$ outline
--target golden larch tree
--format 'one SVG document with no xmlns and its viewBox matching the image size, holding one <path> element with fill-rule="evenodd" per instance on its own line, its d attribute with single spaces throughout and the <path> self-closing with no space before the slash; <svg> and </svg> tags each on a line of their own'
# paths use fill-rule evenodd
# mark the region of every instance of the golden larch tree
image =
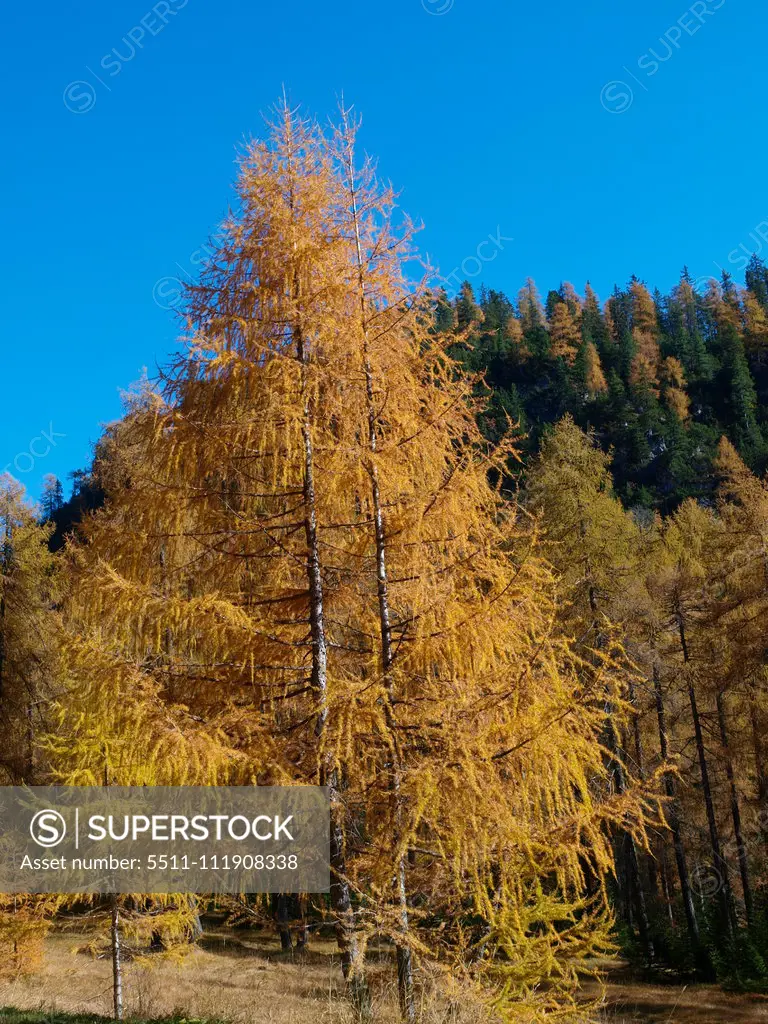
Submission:
<svg viewBox="0 0 768 1024">
<path fill-rule="evenodd" d="M 200 282 L 188 292 L 189 344 L 156 393 L 145 393 L 123 422 L 106 509 L 87 526 L 71 615 L 91 644 L 82 670 L 96 700 L 117 700 L 106 665 L 124 663 L 145 688 L 138 708 L 123 691 L 121 718 L 142 713 L 155 725 L 158 751 L 171 741 L 163 722 L 180 726 L 179 751 L 190 748 L 200 777 L 277 784 L 322 783 L 332 795 L 330 918 L 335 922 L 344 973 L 360 1013 L 370 1013 L 363 958 L 368 937 L 384 933 L 396 945 L 403 1016 L 413 1017 L 412 957 L 441 959 L 484 986 L 508 1020 L 542 1021 L 550 1011 L 580 1013 L 573 1000 L 579 971 L 596 949 L 611 947 L 605 885 L 589 889 L 585 878 L 604 880 L 611 868 L 611 827 L 642 828 L 643 800 L 633 792 L 609 793 L 602 743 L 607 703 L 619 707 L 622 683 L 609 657 L 589 658 L 555 624 L 556 579 L 539 552 L 536 526 L 489 481 L 502 479 L 515 452 L 511 439 L 490 447 L 477 427 L 481 387 L 447 354 L 454 339 L 434 333 L 434 296 L 406 278 L 413 254 L 409 223 L 397 224 L 393 192 L 379 183 L 371 165 L 355 168 L 354 127 L 346 116 L 332 137 L 283 106 L 267 140 L 250 144 L 241 162 L 237 207 L 224 225 Z M 522 319 L 543 316 L 531 292 Z"/>
</svg>

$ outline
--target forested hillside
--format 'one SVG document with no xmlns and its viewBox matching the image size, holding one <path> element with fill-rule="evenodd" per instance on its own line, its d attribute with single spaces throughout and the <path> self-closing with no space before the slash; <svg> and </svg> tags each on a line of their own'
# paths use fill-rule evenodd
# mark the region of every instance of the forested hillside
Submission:
<svg viewBox="0 0 768 1024">
<path fill-rule="evenodd" d="M 465 343 L 454 354 L 468 369 L 484 374 L 490 390 L 490 409 L 483 419 L 484 433 L 493 440 L 505 427 L 507 415 L 521 426 L 527 453 L 537 450 L 543 428 L 569 412 L 580 426 L 594 429 L 602 449 L 613 451 L 611 470 L 617 493 L 626 506 L 672 511 L 686 496 L 712 500 L 716 482 L 713 468 L 718 442 L 725 434 L 756 473 L 764 473 L 768 458 L 768 269 L 753 255 L 746 272 L 746 289 L 738 288 L 727 275 L 697 290 L 686 270 L 670 294 L 652 293 L 636 278 L 602 303 L 588 284 L 582 298 L 568 282 L 542 300 L 529 279 L 513 301 L 501 292 L 482 289 L 477 297 L 467 282 L 453 302 L 442 296 L 437 317 L 442 329 L 467 332 Z"/>
<path fill-rule="evenodd" d="M 350 998 L 360 1019 L 371 1019 L 368 945 L 391 948 L 402 1018 L 415 1021 L 420 965 L 444 967 L 508 1021 L 584 1020 L 578 981 L 619 944 L 643 967 L 754 988 L 768 985 L 768 657 L 768 483 L 768 270 L 753 258 L 743 290 L 727 279 L 698 294 L 687 274 L 669 296 L 653 295 L 636 279 L 602 305 L 589 287 L 582 299 L 567 283 L 542 302 L 530 281 L 515 299 L 465 285 L 456 299 L 412 286 L 403 273 L 413 254 L 411 226 L 394 223 L 394 195 L 355 154 L 355 127 L 346 116 L 330 134 L 283 107 L 268 140 L 251 145 L 239 171 L 237 204 L 184 308 L 189 332 L 182 355 L 128 398 L 124 417 L 107 430 L 68 504 L 53 479 L 35 511 L 8 477 L 0 490 L 0 689 L 3 783 L 323 785 L 332 795 L 331 894 L 288 907 L 257 899 L 222 901 L 231 916 L 267 920 L 274 909 L 285 949 L 313 925 L 333 927 Z M 131 897 L 108 905 L 132 936 L 170 946 L 196 941 L 197 901 Z M 0 954 L 22 971 L 18 935 L 32 948 L 57 908 L 32 896 L 0 903 Z"/>
</svg>

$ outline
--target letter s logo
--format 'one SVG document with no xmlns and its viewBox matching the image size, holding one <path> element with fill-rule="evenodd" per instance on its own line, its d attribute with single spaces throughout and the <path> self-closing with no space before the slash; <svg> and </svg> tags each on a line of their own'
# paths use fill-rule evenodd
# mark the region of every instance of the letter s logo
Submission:
<svg viewBox="0 0 768 1024">
<path fill-rule="evenodd" d="M 48 809 L 38 812 L 33 818 L 30 824 L 30 834 L 35 842 L 43 848 L 51 848 L 57 846 L 66 836 L 66 824 L 61 814 L 57 811 Z"/>
</svg>

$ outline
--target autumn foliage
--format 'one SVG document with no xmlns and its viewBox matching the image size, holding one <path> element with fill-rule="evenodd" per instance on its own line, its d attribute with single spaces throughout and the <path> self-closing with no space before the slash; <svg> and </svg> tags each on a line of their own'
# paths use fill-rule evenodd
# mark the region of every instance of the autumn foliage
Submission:
<svg viewBox="0 0 768 1024">
<path fill-rule="evenodd" d="M 768 795 L 763 753 L 766 488 L 726 441 L 720 447 L 718 507 L 686 502 L 666 520 L 626 510 L 614 493 L 611 455 L 569 415 L 539 435 L 537 455 L 520 471 L 521 441 L 511 406 L 493 397 L 473 360 L 473 337 L 494 329 L 488 357 L 520 374 L 548 359 L 584 406 L 615 400 L 619 367 L 642 400 L 660 404 L 681 432 L 693 429 L 688 364 L 663 349 L 655 300 L 639 281 L 603 307 L 590 287 L 582 300 L 567 283 L 544 304 L 530 280 L 510 308 L 497 296 L 478 305 L 468 284 L 454 301 L 409 276 L 416 262 L 413 227 L 371 162 L 357 156 L 355 121 L 347 110 L 328 131 L 283 105 L 264 139 L 248 146 L 241 159 L 234 208 L 220 229 L 201 279 L 186 292 L 183 354 L 127 397 L 125 414 L 102 438 L 92 476 L 105 496 L 101 509 L 84 517 L 56 560 L 47 553 L 47 535 L 10 481 L 3 492 L 5 532 L 0 615 L 0 696 L 10 729 L 2 766 L 6 782 L 50 780 L 77 785 L 325 785 L 331 795 L 331 895 L 310 897 L 314 914 L 334 928 L 349 994 L 361 1018 L 372 1014 L 366 955 L 373 939 L 393 947 L 403 1020 L 414 1021 L 420 968 L 436 964 L 476 990 L 506 1021 L 583 1020 L 578 979 L 614 949 L 617 917 L 651 966 L 686 934 L 692 971 L 717 973 L 716 929 L 735 947 L 759 918 L 759 886 L 747 840 L 759 831 L 744 815 Z M 190 943 L 197 931 L 197 901 L 136 894 L 109 905 L 109 922 L 140 938 L 159 930 L 167 948 Z M 756 353 L 764 346 L 762 313 L 713 287 L 707 300 L 724 333 L 745 330 Z M 27 900 L 21 910 L 0 906 L 0 943 L 33 942 L 50 910 Z M 721 880 L 710 917 L 693 900 L 702 856 Z M 724 827 L 740 837 L 733 850 L 724 842 Z M 681 284 L 679 302 L 696 302 Z"/>
</svg>

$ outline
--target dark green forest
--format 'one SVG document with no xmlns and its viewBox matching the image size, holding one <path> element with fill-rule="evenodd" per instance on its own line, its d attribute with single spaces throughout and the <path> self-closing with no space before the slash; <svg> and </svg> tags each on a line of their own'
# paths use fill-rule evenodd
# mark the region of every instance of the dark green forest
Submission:
<svg viewBox="0 0 768 1024">
<path fill-rule="evenodd" d="M 439 327 L 459 331 L 463 338 L 453 353 L 469 369 L 484 376 L 490 391 L 490 409 L 483 419 L 484 434 L 495 440 L 510 418 L 519 424 L 524 454 L 537 451 L 544 428 L 570 413 L 580 427 L 593 429 L 602 448 L 613 453 L 612 470 L 616 492 L 626 507 L 671 512 L 687 497 L 710 501 L 717 483 L 713 465 L 719 439 L 726 434 L 753 471 L 762 475 L 768 463 L 768 267 L 755 255 L 746 270 L 746 288 L 739 288 L 727 274 L 698 292 L 686 268 L 678 285 L 665 295 L 649 289 L 636 277 L 602 303 L 588 284 L 581 298 L 568 282 L 541 297 L 529 279 L 514 300 L 502 292 L 464 284 L 455 300 L 442 293 L 437 316 Z"/>
</svg>

